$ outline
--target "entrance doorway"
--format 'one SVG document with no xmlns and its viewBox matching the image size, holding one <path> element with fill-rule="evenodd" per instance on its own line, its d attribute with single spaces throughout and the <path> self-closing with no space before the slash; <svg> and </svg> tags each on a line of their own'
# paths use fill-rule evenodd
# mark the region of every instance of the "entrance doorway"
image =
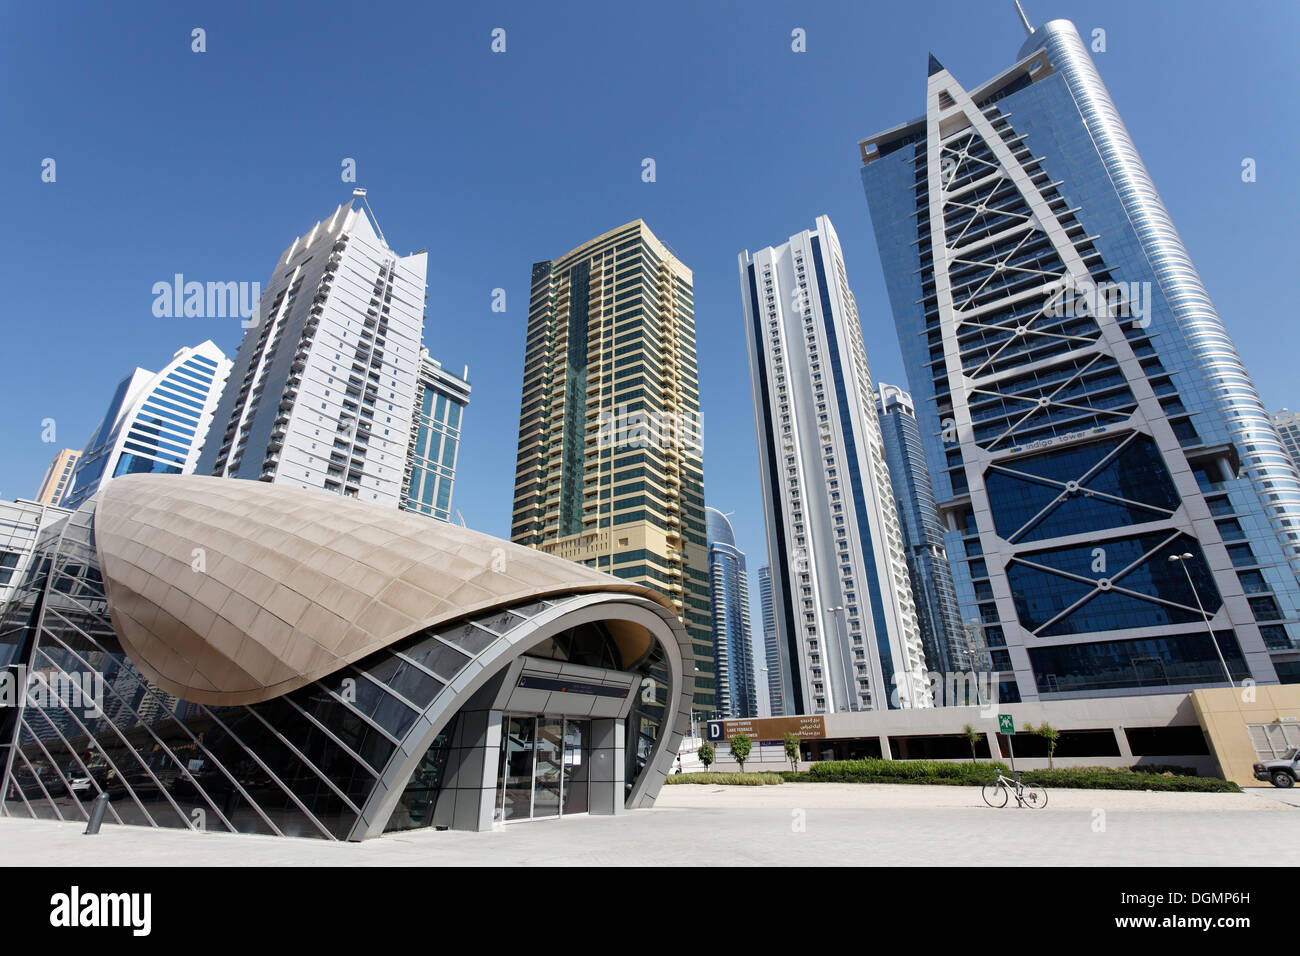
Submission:
<svg viewBox="0 0 1300 956">
<path fill-rule="evenodd" d="M 551 818 L 588 811 L 589 799 L 588 751 L 591 739 L 591 722 L 555 716 L 522 716 L 504 715 L 502 719 L 502 738 L 497 787 L 496 820 L 502 822 Z"/>
</svg>

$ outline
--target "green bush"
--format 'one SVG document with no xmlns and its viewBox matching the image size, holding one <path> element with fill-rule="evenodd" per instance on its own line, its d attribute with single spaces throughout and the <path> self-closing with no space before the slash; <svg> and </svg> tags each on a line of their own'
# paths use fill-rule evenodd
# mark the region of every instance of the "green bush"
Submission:
<svg viewBox="0 0 1300 956">
<path fill-rule="evenodd" d="M 1135 765 L 1129 769 L 1136 773 L 1160 774 L 1171 773 L 1177 776 L 1187 776 L 1194 777 L 1198 776 L 1197 768 L 1174 765 L 1151 764 L 1149 765 Z"/>
<path fill-rule="evenodd" d="M 1242 792 L 1237 784 L 1223 779 L 1172 774 L 1166 777 L 1162 773 L 1136 772 L 1129 768 L 1097 767 L 1079 767 L 1029 771 L 1024 774 L 1025 778 L 1050 789 L 1092 789 L 1145 790 L 1171 792 Z"/>
<path fill-rule="evenodd" d="M 768 772 L 748 773 L 700 772 L 692 773 L 673 774 L 667 777 L 666 784 L 686 784 L 739 785 L 746 786 L 778 785 L 784 782 L 780 774 Z"/>
<path fill-rule="evenodd" d="M 798 779 L 813 782 L 891 783 L 937 784 L 942 785 L 980 785 L 995 780 L 998 770 L 1009 776 L 1010 770 L 1006 764 L 999 762 L 965 763 L 927 760 L 894 761 L 876 758 L 858 760 L 814 762 L 808 771 L 798 775 Z M 782 775 L 789 781 L 794 775 L 787 773 Z"/>
<path fill-rule="evenodd" d="M 896 761 L 880 759 L 816 762 L 805 772 L 783 772 L 780 776 L 790 782 L 884 783 L 979 786 L 994 780 L 998 771 L 1010 778 L 1010 768 L 1002 762 L 984 763 L 964 763 L 922 760 Z M 1189 768 L 1161 768 L 1159 773 L 1122 767 L 1078 767 L 1024 771 L 1026 781 L 1057 789 L 1106 789 L 1196 792 L 1241 792 L 1235 783 L 1220 779 L 1192 776 Z"/>
</svg>

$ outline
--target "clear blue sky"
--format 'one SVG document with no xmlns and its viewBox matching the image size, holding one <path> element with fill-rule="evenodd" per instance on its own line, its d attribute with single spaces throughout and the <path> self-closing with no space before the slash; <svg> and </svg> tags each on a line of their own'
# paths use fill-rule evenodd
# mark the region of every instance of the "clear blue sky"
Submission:
<svg viewBox="0 0 1300 956">
<path fill-rule="evenodd" d="M 746 2 L 397 4 L 313 3 L 8 4 L 0 34 L 0 171 L 8 188 L 0 249 L 4 416 L 0 417 L 0 498 L 31 497 L 57 447 L 80 448 L 102 415 L 115 383 L 136 365 L 157 370 L 177 348 L 211 338 L 232 356 L 242 334 L 235 320 L 152 317 L 152 285 L 179 272 L 199 281 L 265 281 L 284 246 L 352 195 L 340 178 L 340 161 L 352 156 L 388 239 L 398 252 L 430 249 L 427 346 L 451 370 L 469 364 L 473 389 L 453 502 L 472 528 L 508 535 L 530 266 L 639 216 L 694 269 L 708 504 L 730 513 L 752 571 L 764 560 L 762 509 L 736 261 L 739 251 L 779 243 L 826 212 L 841 236 L 875 378 L 906 384 L 858 174 L 857 140 L 923 112 L 928 50 L 969 87 L 1010 65 L 1024 36 L 1008 0 L 818 3 Z M 1023 0 L 1032 22 L 1069 17 L 1085 36 L 1104 27 L 1108 49 L 1096 62 L 1267 404 L 1300 406 L 1292 277 L 1298 260 L 1294 52 L 1300 6 L 1293 2 Z M 1258 182 L 1242 184 L 1239 164 L 1248 155 L 1258 162 Z M 488 50 L 494 27 L 507 29 L 507 53 Z M 207 53 L 190 52 L 193 27 L 207 30 Z M 57 160 L 57 182 L 39 180 L 44 157 Z M 806 29 L 808 53 L 789 49 L 795 27 Z M 657 183 L 641 182 L 642 158 L 657 162 Z M 507 289 L 507 313 L 490 310 L 495 287 Z M 57 421 L 57 443 L 40 441 L 45 417 Z"/>
</svg>

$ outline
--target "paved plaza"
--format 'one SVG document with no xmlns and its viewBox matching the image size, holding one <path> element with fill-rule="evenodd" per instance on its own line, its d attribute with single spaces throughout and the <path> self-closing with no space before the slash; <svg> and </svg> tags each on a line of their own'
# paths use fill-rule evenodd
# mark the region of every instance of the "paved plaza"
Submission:
<svg viewBox="0 0 1300 956">
<path fill-rule="evenodd" d="M 106 825 L 97 837 L 83 836 L 84 824 L 0 818 L 0 860 L 9 865 L 60 866 L 138 865 L 273 866 L 364 865 L 711 865 L 1082 865 L 1093 866 L 1192 865 L 1300 865 L 1300 794 L 1263 788 L 1240 794 L 1198 794 L 1068 790 L 1052 790 L 1046 809 L 986 808 L 976 788 L 888 785 L 788 784 L 766 787 L 666 786 L 655 808 L 612 817 L 588 816 L 512 825 L 490 833 L 416 831 L 353 844 Z"/>
</svg>

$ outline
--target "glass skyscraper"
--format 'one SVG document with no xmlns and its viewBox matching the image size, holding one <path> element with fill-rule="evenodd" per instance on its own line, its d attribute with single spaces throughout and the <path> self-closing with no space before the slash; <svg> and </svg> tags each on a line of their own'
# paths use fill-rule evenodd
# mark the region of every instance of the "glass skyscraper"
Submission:
<svg viewBox="0 0 1300 956">
<path fill-rule="evenodd" d="M 879 383 L 878 406 L 886 456 L 899 519 L 926 660 L 931 671 L 944 674 L 965 673 L 979 669 L 980 663 L 970 631 L 961 618 L 922 442 L 910 394 L 895 386 Z"/>
<path fill-rule="evenodd" d="M 726 516 L 714 508 L 705 507 L 709 567 L 717 712 L 723 717 L 758 717 L 758 708 L 755 687 L 749 606 L 749 593 L 745 554 L 736 547 L 733 529 Z"/>
<path fill-rule="evenodd" d="M 1285 408 L 1270 416 L 1277 430 L 1284 447 L 1298 469 L 1300 469 L 1300 415 Z"/>
<path fill-rule="evenodd" d="M 931 706 L 927 672 L 856 302 L 848 283 L 838 239 L 829 218 L 819 216 L 814 230 L 804 230 L 782 245 L 739 255 L 742 304 L 749 352 L 775 616 L 781 651 L 782 698 L 787 713 L 804 714 Z"/>
<path fill-rule="evenodd" d="M 781 663 L 780 648 L 774 613 L 770 565 L 765 565 L 757 571 L 762 631 L 762 644 L 766 667 L 766 687 L 770 716 L 784 716 L 784 709 L 782 691 Z"/>
<path fill-rule="evenodd" d="M 469 403 L 470 387 L 465 379 L 454 376 L 422 349 L 416 391 L 411 440 L 403 483 L 401 505 L 402 509 L 450 521 L 452 491 L 460 442 L 462 414 Z"/>
<path fill-rule="evenodd" d="M 968 91 L 931 55 L 925 115 L 862 141 L 862 175 L 964 619 L 978 618 L 988 647 L 1005 650 L 1002 692 L 1028 699 L 1174 691 L 1249 677 L 1266 684 L 1295 675 L 1300 482 L 1075 27 L 1059 19 L 1032 31 L 1010 68 Z"/>
<path fill-rule="evenodd" d="M 232 364 L 215 344 L 208 340 L 195 347 L 180 349 L 163 369 L 156 373 L 137 368 L 118 384 L 104 418 L 78 458 L 71 488 L 63 494 L 61 504 L 75 510 L 110 479 L 126 474 L 188 474 L 193 472 Z"/>
</svg>

